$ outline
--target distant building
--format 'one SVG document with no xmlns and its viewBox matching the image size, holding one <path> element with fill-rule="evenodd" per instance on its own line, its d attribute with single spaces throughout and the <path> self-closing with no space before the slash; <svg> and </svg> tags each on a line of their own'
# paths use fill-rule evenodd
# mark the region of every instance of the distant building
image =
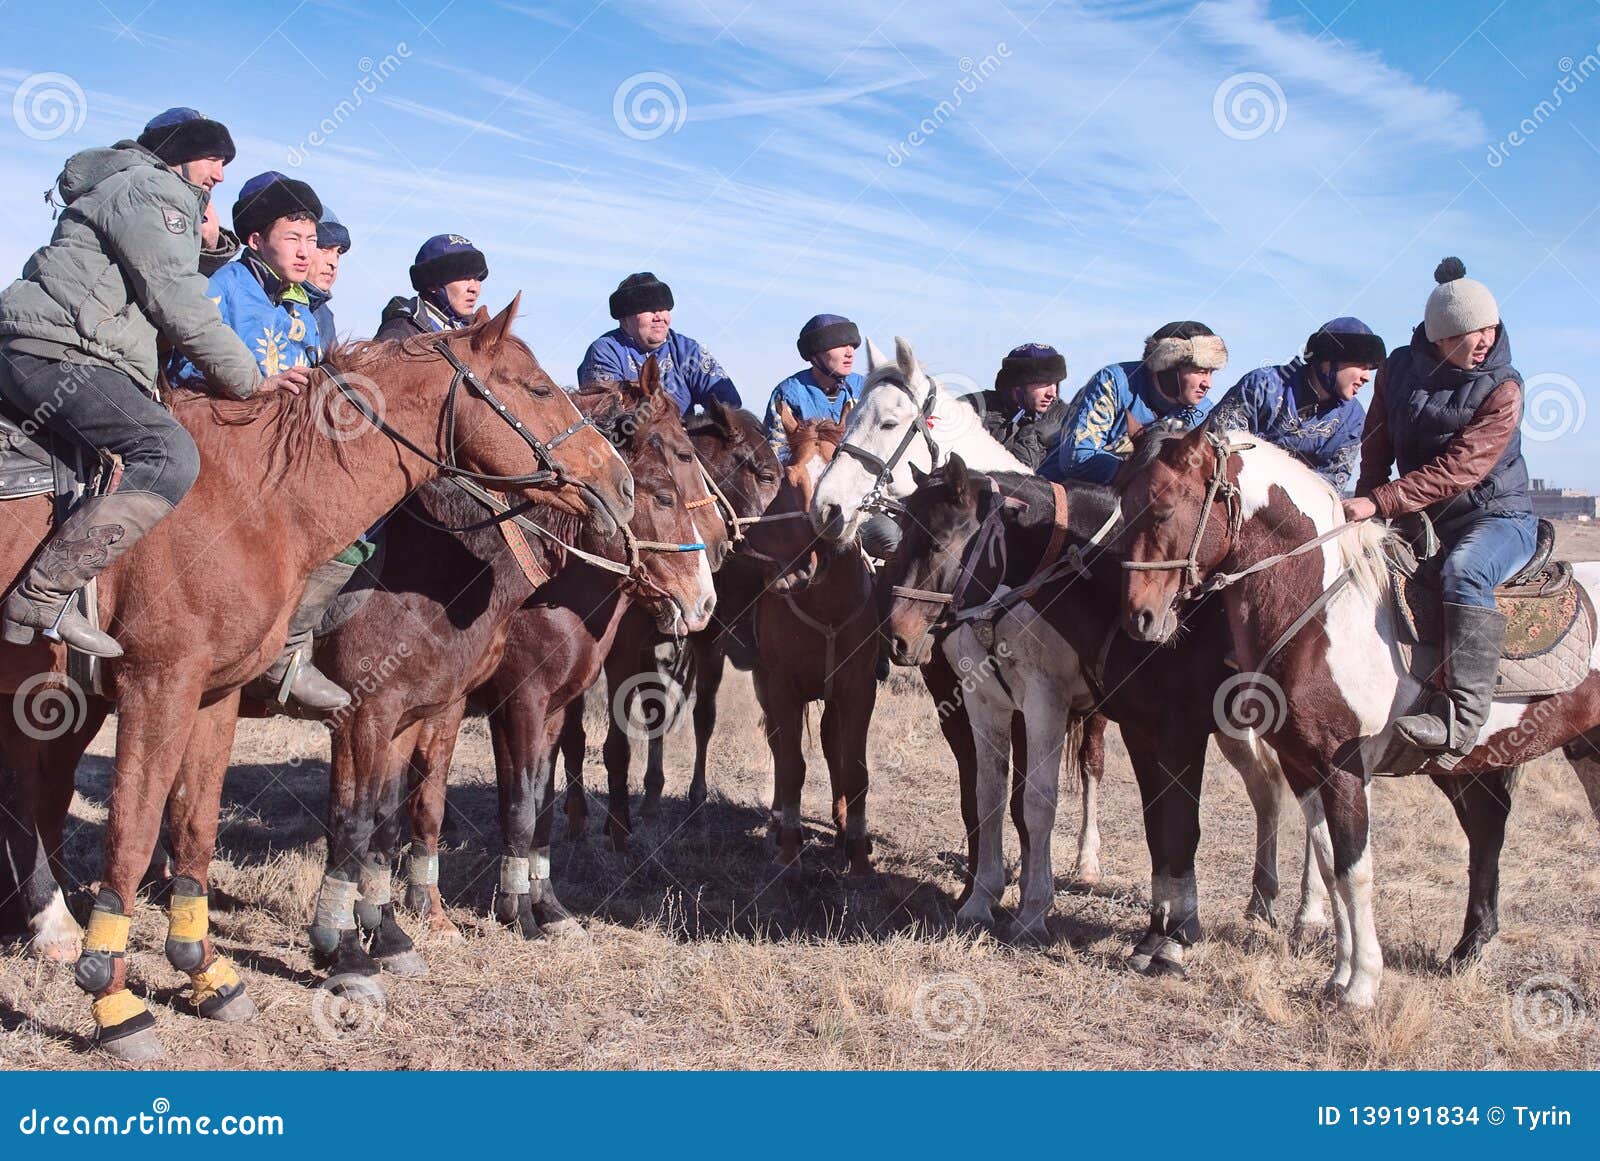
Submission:
<svg viewBox="0 0 1600 1161">
<path fill-rule="evenodd" d="M 1573 519 L 1583 521 L 1591 521 L 1600 518 L 1600 498 L 1583 490 L 1547 487 L 1544 479 L 1536 478 L 1531 481 L 1530 497 L 1534 513 L 1538 516 L 1549 519 Z"/>
</svg>

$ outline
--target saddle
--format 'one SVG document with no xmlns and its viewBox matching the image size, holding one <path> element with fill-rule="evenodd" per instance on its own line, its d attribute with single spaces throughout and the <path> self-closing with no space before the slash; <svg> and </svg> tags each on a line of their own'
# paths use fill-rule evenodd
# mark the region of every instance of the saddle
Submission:
<svg viewBox="0 0 1600 1161">
<path fill-rule="evenodd" d="M 1539 520 L 1535 550 L 1526 566 L 1495 591 L 1496 607 L 1507 619 L 1496 697 L 1541 697 L 1569 691 L 1588 675 L 1596 628 L 1595 611 L 1583 587 L 1574 583 L 1570 562 L 1552 560 L 1556 530 L 1548 521 Z M 1442 600 L 1439 575 L 1442 558 L 1430 526 L 1425 525 L 1407 539 L 1392 539 L 1387 552 L 1394 607 L 1403 657 L 1413 675 L 1426 686 L 1438 669 L 1438 651 L 1442 642 Z"/>
</svg>

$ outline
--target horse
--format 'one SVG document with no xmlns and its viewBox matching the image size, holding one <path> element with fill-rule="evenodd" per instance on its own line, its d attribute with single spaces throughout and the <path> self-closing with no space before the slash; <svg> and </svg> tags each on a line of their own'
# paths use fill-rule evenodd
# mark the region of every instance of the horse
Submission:
<svg viewBox="0 0 1600 1161">
<path fill-rule="evenodd" d="M 1445 788 L 1472 841 L 1472 878 L 1467 923 L 1452 962 L 1474 956 L 1494 930 L 1498 855 L 1509 805 L 1509 770 L 1533 758 L 1563 747 L 1600 818 L 1600 651 L 1591 656 L 1580 684 L 1553 697 L 1497 698 L 1471 752 L 1453 768 L 1394 744 L 1393 719 L 1411 711 L 1426 691 L 1402 663 L 1385 553 L 1390 532 L 1380 521 L 1345 524 L 1339 498 L 1321 478 L 1278 447 L 1215 435 L 1203 426 L 1182 437 L 1149 436 L 1125 470 L 1123 507 L 1129 518 L 1123 599 L 1124 626 L 1138 640 L 1160 644 L 1173 640 L 1189 599 L 1219 591 L 1247 693 L 1269 706 L 1259 733 L 1277 754 L 1314 835 L 1317 863 L 1334 899 L 1336 962 L 1324 995 L 1350 1008 L 1368 1008 L 1376 1002 L 1383 966 L 1371 901 L 1375 877 L 1369 844 L 1370 777 L 1415 768 Z M 1575 564 L 1573 581 L 1591 603 L 1600 592 L 1600 562 Z"/>
<path fill-rule="evenodd" d="M 957 453 L 970 471 L 1028 474 L 1030 470 L 985 431 L 974 409 L 946 393 L 920 366 L 909 343 L 896 338 L 896 360 L 890 364 L 868 339 L 868 377 L 860 404 L 853 411 L 838 453 L 818 482 L 811 512 L 814 527 L 839 544 L 854 538 L 872 512 L 894 511 L 916 488 L 915 470 L 926 474 Z M 946 632 L 936 630 L 928 648 L 916 659 L 936 708 L 937 722 L 957 762 L 961 807 L 968 848 L 966 884 L 957 905 L 964 906 L 970 896 L 978 862 L 980 818 L 976 800 L 974 727 L 964 703 L 964 686 L 972 682 Z M 1076 754 L 1082 781 L 1084 819 L 1079 842 L 1076 876 L 1085 883 L 1099 879 L 1097 789 L 1103 770 L 1102 722 L 1089 719 Z M 1276 835 L 1280 788 L 1270 769 L 1253 769 L 1255 758 L 1239 747 L 1233 757 L 1250 769 L 1240 768 L 1257 815 L 1258 836 Z M 1269 920 L 1277 885 L 1275 838 L 1262 844 L 1251 895 L 1251 913 Z M 1303 895 L 1298 925 L 1308 930 L 1323 922 L 1319 891 Z M 1023 723 L 1010 715 L 1012 749 L 1020 754 L 1025 741 Z M 1094 656 L 1102 643 L 1099 639 L 1086 646 Z"/>
<path fill-rule="evenodd" d="M 358 691 L 357 701 L 333 715 L 327 861 L 310 932 L 314 961 L 329 973 L 328 986 L 364 997 L 378 991 L 379 968 L 397 975 L 424 975 L 427 968 L 393 913 L 391 864 L 398 849 L 408 760 L 420 752 L 426 774 L 445 776 L 466 697 L 489 681 L 503 660 L 510 618 L 531 599 L 538 599 L 562 570 L 563 536 L 577 540 L 571 518 L 540 516 L 533 544 L 518 527 L 484 526 L 482 503 L 444 481 L 414 494 L 386 524 L 383 563 L 370 596 L 347 622 L 318 642 L 317 659 L 331 677 Z M 714 595 L 690 504 L 705 494 L 697 473 L 677 470 L 690 449 L 653 359 L 646 362 L 639 384 L 621 383 L 568 397 L 623 452 L 639 497 L 632 523 L 634 537 L 614 534 L 587 545 L 587 550 L 624 559 L 630 583 L 649 599 L 662 626 L 679 634 L 707 623 Z"/>
<path fill-rule="evenodd" d="M 768 515 L 776 519 L 751 532 L 752 549 L 778 566 L 756 607 L 754 686 L 775 768 L 771 831 L 776 841 L 775 866 L 789 875 L 799 871 L 802 841 L 800 804 L 805 772 L 803 737 L 807 705 L 822 700 L 821 741 L 830 777 L 833 822 L 849 875 L 860 877 L 872 874 L 870 835 L 867 828 L 868 773 L 866 744 L 877 688 L 878 620 L 872 573 L 858 546 L 837 547 L 819 538 L 803 520 L 782 520 L 788 514 L 804 515 L 811 507 L 814 486 L 842 439 L 843 425 L 830 421 L 797 422 L 785 404 L 779 412 L 789 442 L 783 482 Z"/>
<path fill-rule="evenodd" d="M 637 591 L 614 576 L 581 561 L 563 570 L 511 617 L 502 662 L 473 700 L 488 713 L 499 787 L 503 854 L 494 914 L 526 938 L 580 936 L 581 929 L 556 896 L 549 861 L 555 747 L 564 720 L 581 712 L 583 694 L 594 684 L 610 655 L 620 625 L 637 601 Z M 727 529 L 705 497 L 708 477 L 731 495 L 747 495 L 759 487 L 764 461 L 747 453 L 742 413 L 713 411 L 709 424 L 716 432 L 701 431 L 691 444 L 701 461 L 685 460 L 676 435 L 667 461 L 679 495 L 685 498 L 681 512 L 657 511 L 652 518 L 658 522 L 690 513 L 709 550 L 706 556 L 720 556 Z M 426 737 L 414 760 L 424 776 L 408 804 L 412 833 L 405 898 L 407 908 L 422 911 L 431 929 L 453 932 L 437 888 L 437 855 L 449 758 L 449 746 L 428 744 Z M 675 406 L 652 413 L 660 432 L 682 432 Z M 454 727 L 432 732 L 433 740 L 454 738 Z"/>
<path fill-rule="evenodd" d="M 61 946 L 77 943 L 46 856 L 57 851 L 77 761 L 114 703 L 120 715 L 101 885 L 74 975 L 92 996 L 98 1046 L 115 1058 L 146 1061 L 162 1054 L 151 1013 L 127 988 L 125 949 L 135 898 L 167 808 L 176 860 L 166 950 L 169 962 L 191 980 L 190 1004 L 202 1018 L 237 1021 L 255 1012 L 242 979 L 210 941 L 206 901 L 224 775 L 237 719 L 240 689 L 277 658 L 306 577 L 356 538 L 418 484 L 447 473 L 477 480 L 611 524 L 633 513 L 632 482 L 623 463 L 561 393 L 539 383 L 533 353 L 510 333 L 517 301 L 492 319 L 481 310 L 471 326 L 449 335 L 336 347 L 302 394 L 275 393 L 240 402 L 179 395 L 173 412 L 195 438 L 203 465 L 197 484 L 173 513 L 100 577 L 98 609 L 127 652 L 104 668 L 106 695 L 92 700 L 65 677 L 65 649 L 47 642 L 0 648 L 0 690 L 15 695 L 74 699 L 71 728 L 40 732 L 20 712 L 0 720 L 0 752 L 21 822 L 7 822 L 9 846 L 21 853 L 29 890 L 55 901 L 34 931 Z M 15 518 L 42 536 L 49 522 L 50 497 L 14 501 Z M 38 543 L 19 535 L 5 542 L 4 574 L 14 582 Z"/>
<path fill-rule="evenodd" d="M 1252 797 L 1272 807 L 1258 810 L 1257 856 L 1247 914 L 1271 924 L 1277 891 L 1277 793 L 1283 782 L 1272 761 L 1234 730 L 1219 730 L 1212 708 L 1216 691 L 1227 681 L 1225 627 L 1220 616 L 1199 620 L 1171 651 L 1132 644 L 1120 631 L 1122 569 L 1115 544 L 1120 502 L 1112 489 L 1081 482 L 1056 485 L 1031 474 L 973 472 L 954 454 L 905 501 L 904 535 L 879 584 L 889 596 L 885 625 L 897 663 L 915 663 L 931 649 L 934 633 L 943 631 L 956 656 L 976 740 L 979 856 L 975 887 L 957 913 L 959 925 L 990 929 L 1005 885 L 1001 836 L 1012 716 L 1020 713 L 1027 726 L 1011 808 L 1022 847 L 1022 907 L 1008 938 L 1043 943 L 1054 894 L 1050 839 L 1055 815 L 1062 747 L 1073 721 L 1101 712 L 1121 726 L 1139 784 L 1152 863 L 1152 923 L 1133 951 L 1133 966 L 1150 974 L 1183 974 L 1184 949 L 1200 936 L 1193 862 L 1206 743 L 1214 732 L 1224 754 L 1254 786 Z M 1321 896 L 1303 888 L 1298 928 L 1315 926 Z"/>
<path fill-rule="evenodd" d="M 710 627 L 689 635 L 665 665 L 658 652 L 667 641 L 640 609 L 630 610 L 619 627 L 605 664 L 607 698 L 613 708 L 602 752 L 608 776 L 608 805 L 604 828 L 614 851 L 626 850 L 632 827 L 627 788 L 633 738 L 642 733 L 647 746 L 641 816 L 647 820 L 656 817 L 665 785 L 664 738 L 674 727 L 686 700 L 692 702 L 696 755 L 686 800 L 692 814 L 705 804 L 707 793 L 706 769 L 709 743 L 716 722 L 716 699 L 731 641 L 737 640 L 738 624 L 755 604 L 764 583 L 760 567 L 745 550 L 745 527 L 758 523 L 780 487 L 780 466 L 758 417 L 711 399 L 705 413 L 685 419 L 686 428 L 711 482 L 718 509 L 729 532 L 728 555 L 714 565 L 718 601 Z M 567 774 L 565 804 L 569 835 L 581 836 L 586 829 L 588 812 L 582 772 L 587 742 L 580 706 L 568 714 L 558 743 Z"/>
</svg>

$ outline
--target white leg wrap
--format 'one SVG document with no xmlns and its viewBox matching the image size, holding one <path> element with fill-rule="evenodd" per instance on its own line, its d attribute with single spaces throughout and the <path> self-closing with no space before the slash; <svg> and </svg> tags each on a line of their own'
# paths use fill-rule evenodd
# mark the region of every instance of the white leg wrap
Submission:
<svg viewBox="0 0 1600 1161">
<path fill-rule="evenodd" d="M 437 886 L 439 879 L 439 858 L 436 854 L 413 854 L 408 856 L 408 880 L 412 886 Z"/>
<path fill-rule="evenodd" d="M 551 876 L 551 870 L 549 848 L 537 848 L 533 851 L 532 868 L 532 877 L 541 880 L 549 880 Z"/>
<path fill-rule="evenodd" d="M 375 907 L 389 904 L 392 900 L 392 876 L 387 864 L 380 868 L 364 868 L 361 872 L 358 884 L 362 902 Z"/>
<path fill-rule="evenodd" d="M 526 858 L 503 856 L 500 861 L 500 889 L 504 894 L 521 895 L 530 893 L 531 887 L 530 860 Z"/>
<path fill-rule="evenodd" d="M 341 931 L 355 928 L 354 907 L 359 891 L 358 884 L 325 874 L 319 891 L 314 921 L 314 926 Z"/>
</svg>

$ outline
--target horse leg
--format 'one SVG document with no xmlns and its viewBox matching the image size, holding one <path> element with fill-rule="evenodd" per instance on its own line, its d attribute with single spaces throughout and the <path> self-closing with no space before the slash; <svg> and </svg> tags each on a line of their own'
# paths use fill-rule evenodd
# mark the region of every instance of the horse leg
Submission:
<svg viewBox="0 0 1600 1161">
<path fill-rule="evenodd" d="M 546 935 L 536 910 L 550 878 L 548 833 L 553 783 L 553 747 L 564 725 L 559 710 L 552 721 L 547 718 L 548 698 L 522 689 L 490 712 L 495 744 L 501 851 L 498 884 L 492 908 L 496 919 L 530 941 Z"/>
<path fill-rule="evenodd" d="M 1021 904 L 1016 938 L 1044 945 L 1049 939 L 1047 920 L 1054 903 L 1055 892 L 1051 844 L 1058 804 L 1061 766 L 1069 734 L 1079 735 L 1071 743 L 1079 745 L 1085 724 L 1083 716 L 1073 715 L 1048 675 L 1024 678 L 1022 717 L 1026 728 L 1025 763 L 1019 761 L 1016 778 L 1023 788 L 1022 811 L 1032 842 L 1024 851 L 1021 874 Z"/>
<path fill-rule="evenodd" d="M 1275 906 L 1280 890 L 1278 859 L 1278 831 L 1285 785 L 1279 768 L 1259 739 L 1253 736 L 1239 737 L 1220 730 L 1214 737 L 1220 752 L 1240 775 L 1256 815 L 1256 846 L 1250 893 L 1245 913 L 1247 919 L 1260 921 L 1273 928 L 1277 926 Z"/>
<path fill-rule="evenodd" d="M 231 961 L 217 953 L 209 937 L 208 877 L 216 842 L 223 784 L 236 726 L 239 695 L 238 690 L 197 711 L 175 787 L 166 805 L 174 866 L 169 898 L 169 925 L 164 951 L 172 966 L 187 974 L 192 984 L 190 1002 L 199 1016 L 228 1023 L 249 1020 L 257 1010 Z"/>
<path fill-rule="evenodd" d="M 614 681 L 609 656 L 606 671 L 608 701 L 610 711 L 603 755 L 607 773 L 608 792 L 606 830 L 614 852 L 626 852 L 631 832 L 629 793 L 629 770 L 631 763 L 631 742 L 623 723 L 632 719 L 637 698 L 637 689 L 628 689 L 622 705 L 614 703 L 615 695 L 626 675 L 620 673 Z"/>
<path fill-rule="evenodd" d="M 588 804 L 583 778 L 583 770 L 587 742 L 583 717 L 585 697 L 581 695 L 569 703 L 565 709 L 557 747 L 566 773 L 566 787 L 564 803 L 568 837 L 580 841 L 585 837 L 588 825 Z"/>
<path fill-rule="evenodd" d="M 1095 886 L 1101 881 L 1102 874 L 1099 859 L 1101 841 L 1098 823 L 1098 797 L 1104 771 L 1104 739 L 1109 720 L 1103 714 L 1095 713 L 1084 720 L 1076 751 L 1076 765 L 1080 781 L 1081 801 L 1081 826 L 1074 875 L 1075 881 L 1084 886 Z"/>
<path fill-rule="evenodd" d="M 833 813 L 839 845 L 843 851 L 849 875 L 860 878 L 872 875 L 871 844 L 867 815 L 869 772 L 866 756 L 866 742 L 876 694 L 875 678 L 862 696 L 845 696 L 824 708 L 821 727 L 824 750 L 828 762 L 833 800 Z"/>
<path fill-rule="evenodd" d="M 1129 961 L 1133 969 L 1152 975 L 1185 975 L 1184 950 L 1202 937 L 1194 863 L 1199 836 L 1199 803 L 1208 730 L 1186 730 L 1181 737 L 1158 736 L 1156 730 L 1124 728 L 1122 732 L 1140 789 L 1147 840 L 1152 864 L 1150 925 L 1146 933 L 1135 947 Z"/>
<path fill-rule="evenodd" d="M 1373 911 L 1373 873 L 1369 834 L 1369 790 L 1361 776 L 1337 769 L 1318 769 L 1313 796 L 1320 801 L 1325 830 L 1328 851 L 1324 854 L 1320 841 L 1317 854 L 1326 876 L 1331 865 L 1332 876 L 1331 893 L 1335 900 L 1336 965 L 1325 989 L 1326 996 L 1352 1008 L 1370 1008 L 1375 1004 L 1383 967 Z M 1315 820 L 1308 810 L 1308 822 Z"/>
<path fill-rule="evenodd" d="M 560 900 L 553 884 L 550 855 L 554 792 L 554 748 L 562 726 L 559 715 L 553 720 L 548 720 L 536 759 L 543 776 L 543 783 L 538 792 L 531 855 L 530 900 L 532 916 L 546 938 L 588 942 L 589 937 L 582 925 Z"/>
<path fill-rule="evenodd" d="M 410 937 L 398 923 L 393 898 L 393 875 L 400 853 L 403 813 L 407 800 L 421 798 L 428 783 L 441 800 L 438 811 L 442 824 L 444 785 L 462 709 L 458 704 L 453 714 L 448 709 L 442 717 L 415 724 L 392 743 L 388 773 L 377 789 L 373 832 L 358 877 L 359 898 L 353 907 L 357 927 L 366 942 L 368 953 L 381 970 L 402 978 L 427 978 L 429 968 Z M 427 761 L 413 761 L 413 755 L 427 754 L 440 746 L 435 735 L 442 736 L 443 759 L 435 763 L 446 772 L 434 777 Z M 414 768 L 421 778 L 413 787 L 411 777 Z M 437 851 L 438 831 L 432 835 Z"/>
<path fill-rule="evenodd" d="M 928 663 L 921 667 L 924 684 L 934 702 L 939 727 L 951 751 L 957 767 L 959 802 L 967 846 L 966 868 L 961 892 L 956 901 L 957 908 L 964 906 L 972 893 L 978 861 L 979 837 L 979 816 L 976 793 L 977 773 L 975 743 L 960 681 L 944 652 L 944 645 L 936 642 Z"/>
<path fill-rule="evenodd" d="M 691 647 L 696 650 L 695 667 L 695 700 L 693 715 L 696 750 L 693 774 L 688 793 L 688 804 L 692 815 L 706 804 L 708 794 L 707 767 L 709 744 L 715 729 L 717 713 L 716 702 L 724 675 L 726 648 L 716 632 L 706 632 L 690 637 Z"/>
<path fill-rule="evenodd" d="M 74 974 L 79 987 L 95 996 L 93 1012 L 99 1046 L 110 1055 L 123 1060 L 155 1060 L 163 1054 L 150 1011 L 127 988 L 126 947 L 136 893 L 159 832 L 162 812 L 182 763 L 198 711 L 203 678 L 197 667 L 187 672 L 174 665 L 163 670 L 158 681 L 128 681 L 120 691 L 115 784 L 104 835 L 103 883 L 96 899 Z M 220 784 L 221 769 L 213 773 Z"/>
<path fill-rule="evenodd" d="M 1029 768 L 1027 757 L 1027 733 L 1026 724 L 1020 712 L 1012 712 L 1009 755 L 1010 795 L 1010 814 L 1019 842 L 1019 866 L 1025 866 L 1029 861 L 1031 849 L 1031 838 L 1024 806 L 1027 790 L 1027 775 Z"/>
<path fill-rule="evenodd" d="M 1499 930 L 1498 912 L 1499 861 L 1515 783 L 1520 776 L 1520 767 L 1466 776 L 1433 776 L 1432 781 L 1447 795 L 1469 842 L 1469 896 L 1462 936 L 1449 958 L 1449 967 L 1455 972 L 1476 961 Z"/>
<path fill-rule="evenodd" d="M 441 831 L 445 811 L 448 777 L 462 709 L 447 715 L 455 724 L 454 729 L 425 730 L 410 760 L 411 767 L 419 776 L 407 801 L 411 828 L 411 839 L 406 861 L 405 907 L 422 918 L 426 931 L 450 941 L 460 941 L 463 937 L 458 927 L 448 916 L 439 889 L 439 858 Z"/>
<path fill-rule="evenodd" d="M 774 772 L 773 806 L 776 849 L 774 864 L 783 873 L 799 871 L 803 836 L 801 821 L 801 798 L 805 773 L 802 732 L 805 703 L 791 685 L 776 690 L 763 665 L 758 663 L 753 673 L 758 699 L 762 707 Z"/>
<path fill-rule="evenodd" d="M 995 923 L 994 908 L 1000 904 L 1005 885 L 1003 826 L 1006 811 L 1015 707 L 993 681 L 979 683 L 967 696 L 963 706 L 971 725 L 974 760 L 974 807 L 976 830 L 976 863 L 968 897 L 957 911 L 957 926 L 992 929 Z"/>
</svg>

